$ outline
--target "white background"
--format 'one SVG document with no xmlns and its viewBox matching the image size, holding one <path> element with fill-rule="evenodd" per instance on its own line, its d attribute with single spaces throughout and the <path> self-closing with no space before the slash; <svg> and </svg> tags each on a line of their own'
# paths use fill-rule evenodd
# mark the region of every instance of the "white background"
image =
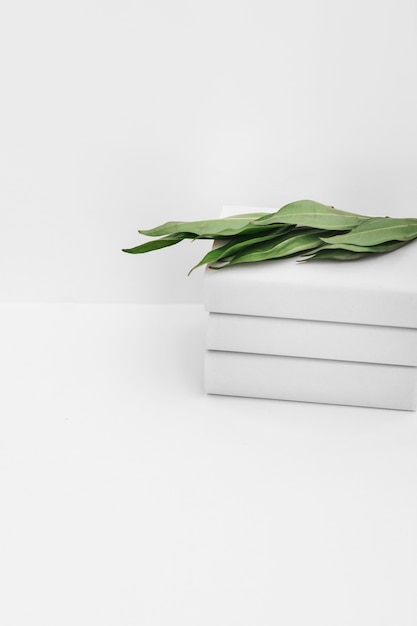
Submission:
<svg viewBox="0 0 417 626">
<path fill-rule="evenodd" d="M 417 4 L 412 0 L 355 0 L 348 2 L 293 0 L 194 0 L 75 0 L 71 2 L 6 0 L 0 8 L 0 268 L 0 298 L 5 301 L 200 302 L 202 269 L 186 279 L 186 271 L 207 251 L 207 242 L 188 243 L 143 257 L 126 256 L 119 251 L 143 241 L 136 231 L 165 221 L 216 217 L 225 203 L 277 208 L 286 202 L 307 197 L 355 212 L 407 215 L 417 196 Z"/>
</svg>

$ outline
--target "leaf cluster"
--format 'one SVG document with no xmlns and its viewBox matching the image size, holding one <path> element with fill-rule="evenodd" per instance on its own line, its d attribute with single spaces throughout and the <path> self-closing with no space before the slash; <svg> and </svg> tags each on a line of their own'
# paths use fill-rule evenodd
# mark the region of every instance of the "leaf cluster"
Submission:
<svg viewBox="0 0 417 626">
<path fill-rule="evenodd" d="M 311 200 L 301 200 L 286 205 L 272 213 L 248 213 L 224 218 L 201 221 L 177 222 L 168 222 L 150 230 L 140 230 L 139 233 L 156 239 L 122 251 L 132 254 L 139 254 L 174 245 L 185 239 L 213 239 L 217 243 L 190 271 L 202 265 L 217 269 L 230 265 L 296 256 L 301 255 L 303 261 L 326 259 L 343 261 L 353 260 L 374 254 L 387 253 L 403 246 L 417 238 L 417 218 L 371 217 L 343 211 Z"/>
</svg>

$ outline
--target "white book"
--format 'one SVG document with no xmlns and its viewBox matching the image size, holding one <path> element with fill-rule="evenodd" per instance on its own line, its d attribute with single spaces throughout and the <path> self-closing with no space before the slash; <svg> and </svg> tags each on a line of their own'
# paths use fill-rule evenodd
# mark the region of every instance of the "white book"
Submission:
<svg viewBox="0 0 417 626">
<path fill-rule="evenodd" d="M 417 403 L 417 368 L 406 366 L 339 361 L 319 359 L 207 350 L 205 354 L 205 388 L 207 393 L 225 395 L 300 401 L 407 410 L 415 410 Z"/>
<path fill-rule="evenodd" d="M 320 261 L 301 263 L 295 258 L 239 264 L 217 270 L 206 268 L 204 280 L 204 295 L 206 311 L 212 312 L 350 323 L 417 328 L 417 240 L 389 254 L 377 255 L 348 262 Z M 222 216 L 250 212 L 271 210 L 251 207 L 234 206 L 224 208 Z"/>
<path fill-rule="evenodd" d="M 209 313 L 206 338 L 206 349 L 215 350 L 326 359 L 417 366 L 417 329 L 383 326 L 282 318 L 216 313 Z"/>
</svg>

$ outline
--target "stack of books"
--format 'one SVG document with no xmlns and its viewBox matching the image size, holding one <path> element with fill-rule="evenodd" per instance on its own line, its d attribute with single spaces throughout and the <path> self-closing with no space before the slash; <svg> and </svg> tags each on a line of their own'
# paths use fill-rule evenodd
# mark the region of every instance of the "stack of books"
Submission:
<svg viewBox="0 0 417 626">
<path fill-rule="evenodd" d="M 236 265 L 217 270 L 206 268 L 204 281 L 205 308 L 209 313 L 205 359 L 205 386 L 207 393 L 409 410 L 417 409 L 417 240 L 393 252 L 347 262 L 327 261 L 300 262 L 300 257 Z M 268 210 L 258 207 L 224 207 L 222 216 Z"/>
</svg>

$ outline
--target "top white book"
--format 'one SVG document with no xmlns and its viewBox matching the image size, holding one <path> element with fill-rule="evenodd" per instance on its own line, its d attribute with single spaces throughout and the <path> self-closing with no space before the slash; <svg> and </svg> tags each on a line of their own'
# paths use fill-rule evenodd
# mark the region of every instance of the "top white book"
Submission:
<svg viewBox="0 0 417 626">
<path fill-rule="evenodd" d="M 206 268 L 204 280 L 204 297 L 206 310 L 212 312 L 365 324 L 417 328 L 417 240 L 390 253 L 374 255 L 352 261 L 320 260 L 302 263 L 296 257 L 250 263 L 244 263 L 218 269 Z M 273 209 L 242 206 L 228 206 L 223 208 L 222 216 L 258 212 L 273 212 Z"/>
</svg>

